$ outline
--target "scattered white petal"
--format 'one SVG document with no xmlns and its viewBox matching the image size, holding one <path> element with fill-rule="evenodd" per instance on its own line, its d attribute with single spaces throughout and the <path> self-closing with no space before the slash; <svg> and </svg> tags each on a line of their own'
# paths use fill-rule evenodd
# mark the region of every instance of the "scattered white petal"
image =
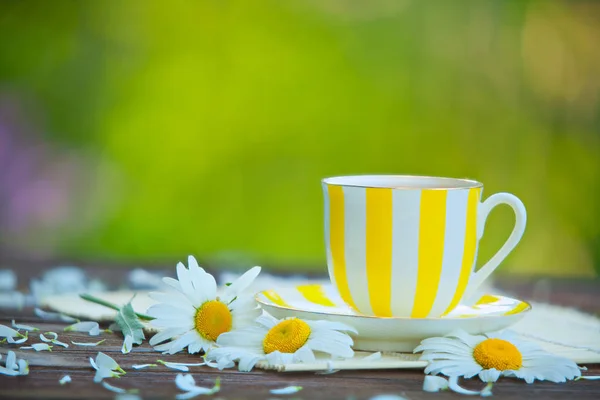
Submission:
<svg viewBox="0 0 600 400">
<path fill-rule="evenodd" d="M 91 336 L 97 336 L 100 334 L 99 323 L 92 321 L 82 321 L 66 327 L 63 331 L 83 332 L 87 332 Z"/>
<path fill-rule="evenodd" d="M 0 337 L 21 337 L 24 336 L 17 331 L 7 326 L 3 325 L 0 324 Z"/>
<path fill-rule="evenodd" d="M 89 360 L 92 366 L 96 371 L 94 382 L 99 383 L 105 378 L 115 377 L 119 377 L 126 373 L 118 364 L 114 359 L 107 355 L 99 351 L 95 360 L 90 357 Z"/>
<path fill-rule="evenodd" d="M 34 310 L 35 315 L 45 320 L 58 321 L 73 323 L 77 322 L 77 319 L 68 316 L 61 313 L 51 312 L 45 311 L 41 309 L 36 307 Z"/>
<path fill-rule="evenodd" d="M 46 332 L 45 334 L 41 334 L 39 335 L 41 340 L 44 342 L 48 343 L 54 341 L 52 340 L 56 340 L 58 338 L 58 334 L 54 332 Z M 45 335 L 46 334 L 53 336 L 55 336 L 51 339 L 48 339 Z"/>
<path fill-rule="evenodd" d="M 94 347 L 99 345 L 106 341 L 106 339 L 103 339 L 97 342 L 77 342 L 71 341 L 71 343 L 75 345 L 80 346 Z"/>
<path fill-rule="evenodd" d="M 453 376 L 449 378 L 448 387 L 453 391 L 460 394 L 469 395 L 480 395 L 483 397 L 492 396 L 492 388 L 493 382 L 487 383 L 485 387 L 480 391 L 475 391 L 466 389 L 462 387 L 458 384 L 458 376 Z"/>
<path fill-rule="evenodd" d="M 59 346 L 66 348 L 67 348 L 70 346 L 66 343 L 62 342 L 58 340 L 53 340 L 52 343 Z"/>
<path fill-rule="evenodd" d="M 21 344 L 27 341 L 28 339 L 28 331 L 25 331 L 25 335 L 20 339 L 15 340 L 13 337 L 9 336 L 7 338 L 7 342 L 10 344 Z"/>
<path fill-rule="evenodd" d="M 423 390 L 427 392 L 437 392 L 441 390 L 447 390 L 449 386 L 448 380 L 446 378 L 439 376 L 425 375 L 423 386 Z"/>
<path fill-rule="evenodd" d="M 23 359 L 19 359 L 18 362 L 19 371 L 19 375 L 28 375 L 29 373 L 29 365 L 27 361 Z"/>
<path fill-rule="evenodd" d="M 188 372 L 189 370 L 188 366 L 202 366 L 207 364 L 205 362 L 199 363 L 180 363 L 168 362 L 161 360 L 157 360 L 157 363 L 159 363 L 169 368 L 170 368 L 184 372 Z"/>
<path fill-rule="evenodd" d="M 127 394 L 118 394 L 116 395 L 114 400 L 141 400 L 141 398 L 139 395 L 130 393 L 125 393 Z"/>
<path fill-rule="evenodd" d="M 14 271 L 9 269 L 2 269 L 0 272 L 0 291 L 11 291 L 16 287 L 17 279 L 16 275 Z"/>
<path fill-rule="evenodd" d="M 125 393 L 127 394 L 118 394 L 115 398 L 114 400 L 141 400 L 141 398 L 139 395 L 130 393 Z"/>
<path fill-rule="evenodd" d="M 369 400 L 409 400 L 406 398 L 398 395 L 390 394 L 383 394 L 379 395 L 369 398 Z"/>
<path fill-rule="evenodd" d="M 18 330 L 33 331 L 39 331 L 39 329 L 35 327 L 23 324 L 18 324 L 14 321 L 16 320 L 12 320 L 12 327 L 18 329 Z"/>
<path fill-rule="evenodd" d="M 138 392 L 138 389 L 129 389 L 129 390 L 117 387 L 112 385 L 105 381 L 101 381 L 104 388 L 115 393 L 124 394 L 134 394 Z"/>
<path fill-rule="evenodd" d="M 64 375 L 59 381 L 60 384 L 63 385 L 72 381 L 71 377 L 68 375 Z"/>
<path fill-rule="evenodd" d="M 121 351 L 124 354 L 128 354 L 132 350 L 133 344 L 133 336 L 129 335 L 126 335 L 124 339 Z"/>
<path fill-rule="evenodd" d="M 58 334 L 54 332 L 45 332 L 45 334 L 40 334 L 40 338 L 43 342 L 50 343 L 61 346 L 65 348 L 69 348 L 69 345 L 58 340 L 57 341 L 58 335 Z M 53 338 L 49 339 L 44 335 L 47 334 L 53 336 Z"/>
<path fill-rule="evenodd" d="M 213 387 L 214 388 L 208 388 L 200 387 L 196 386 L 195 381 L 190 373 L 186 375 L 178 374 L 175 380 L 175 382 L 178 388 L 183 391 L 188 392 L 186 393 L 176 395 L 176 400 L 184 400 L 189 399 L 195 397 L 199 395 L 212 395 L 220 390 L 220 378 L 217 378 Z"/>
<path fill-rule="evenodd" d="M 46 343 L 35 343 L 37 344 L 33 344 L 30 346 L 20 347 L 20 349 L 32 349 L 36 351 L 52 351 L 52 346 L 51 346 Z"/>
<path fill-rule="evenodd" d="M 16 370 L 17 368 L 17 360 L 16 355 L 14 351 L 9 351 L 6 358 L 5 363 L 6 368 Z"/>
<path fill-rule="evenodd" d="M 15 370 L 9 369 L 5 367 L 0 366 L 0 374 L 6 375 L 9 376 L 15 376 L 19 375 L 19 371 Z"/>
<path fill-rule="evenodd" d="M 373 361 L 381 359 L 382 356 L 381 352 L 376 352 L 362 358 L 361 361 Z"/>
<path fill-rule="evenodd" d="M 303 389 L 303 387 L 301 386 L 289 386 L 283 388 L 270 390 L 271 395 L 272 394 L 281 395 L 292 394 L 296 393 Z"/>
<path fill-rule="evenodd" d="M 156 364 L 134 364 L 136 365 L 132 365 L 132 368 L 136 369 L 136 370 L 148 368 L 150 367 L 154 367 L 159 366 Z"/>
<path fill-rule="evenodd" d="M 600 376 L 581 376 L 575 379 L 576 380 L 600 380 Z"/>
</svg>

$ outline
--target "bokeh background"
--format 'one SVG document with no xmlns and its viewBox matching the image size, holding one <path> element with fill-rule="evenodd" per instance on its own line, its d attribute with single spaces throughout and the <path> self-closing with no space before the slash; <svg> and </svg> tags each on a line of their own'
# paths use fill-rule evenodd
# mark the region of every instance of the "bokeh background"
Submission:
<svg viewBox="0 0 600 400">
<path fill-rule="evenodd" d="M 600 266 L 600 1 L 422 1 L 410 0 L 114 1 L 5 1 L 0 1 L 0 254 L 8 258 L 113 260 L 132 264 L 155 260 L 184 260 L 189 253 L 216 265 L 263 263 L 272 268 L 310 268 L 324 271 L 321 177 L 361 173 L 402 173 L 474 178 L 485 183 L 484 196 L 504 190 L 521 197 L 529 212 L 528 228 L 522 242 L 500 269 L 501 273 L 595 276 Z M 513 216 L 509 208 L 496 210 L 489 219 L 480 254 L 481 262 L 497 250 L 512 228 Z"/>
</svg>

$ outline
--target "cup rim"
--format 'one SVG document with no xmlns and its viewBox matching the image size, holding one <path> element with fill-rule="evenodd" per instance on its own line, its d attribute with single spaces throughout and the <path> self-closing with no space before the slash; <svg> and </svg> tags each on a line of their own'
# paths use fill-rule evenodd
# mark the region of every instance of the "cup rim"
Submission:
<svg viewBox="0 0 600 400">
<path fill-rule="evenodd" d="M 483 188 L 483 183 L 478 181 L 466 178 L 459 178 L 419 175 L 376 174 L 366 174 L 362 175 L 342 175 L 323 178 L 321 181 L 323 185 L 348 187 L 367 188 L 374 188 L 400 190 L 462 190 L 476 188 Z M 415 179 L 447 182 L 449 184 L 454 183 L 454 185 L 448 186 L 433 186 L 417 185 L 413 186 L 401 185 L 374 185 L 354 183 L 350 181 L 360 179 Z"/>
</svg>

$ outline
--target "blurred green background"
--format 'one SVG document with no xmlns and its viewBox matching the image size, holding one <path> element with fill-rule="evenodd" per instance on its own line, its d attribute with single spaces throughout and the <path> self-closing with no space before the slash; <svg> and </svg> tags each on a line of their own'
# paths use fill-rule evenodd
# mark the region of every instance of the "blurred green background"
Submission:
<svg viewBox="0 0 600 400">
<path fill-rule="evenodd" d="M 414 0 L 170 1 L 53 1 L 0 1 L 0 251 L 6 256 L 61 259 L 72 258 L 142 262 L 146 260 L 184 260 L 187 254 L 221 263 L 263 263 L 273 268 L 306 267 L 324 271 L 321 177 L 343 174 L 372 173 L 418 174 L 473 178 L 485 183 L 484 197 L 505 190 L 523 199 L 529 214 L 527 233 L 500 271 L 507 273 L 594 276 L 600 269 L 600 29 L 600 1 L 418 1 Z M 496 210 L 489 219 L 480 254 L 480 264 L 497 250 L 514 224 L 509 208 Z"/>
</svg>

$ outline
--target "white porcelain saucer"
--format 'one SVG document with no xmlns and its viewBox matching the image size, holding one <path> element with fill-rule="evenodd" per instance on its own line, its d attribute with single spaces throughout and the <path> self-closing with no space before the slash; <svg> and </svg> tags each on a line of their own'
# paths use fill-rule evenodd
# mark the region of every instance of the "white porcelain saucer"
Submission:
<svg viewBox="0 0 600 400">
<path fill-rule="evenodd" d="M 263 291 L 257 294 L 256 299 L 262 308 L 277 318 L 296 317 L 312 320 L 326 320 L 344 323 L 355 328 L 359 333 L 354 338 L 354 350 L 410 352 L 425 338 L 445 335 L 456 329 L 461 329 L 472 334 L 478 334 L 500 330 L 516 323 L 531 309 L 531 305 L 521 300 L 495 295 L 484 295 L 474 304 L 470 306 L 461 304 L 447 315 L 439 318 L 376 317 L 360 314 L 346 305 L 332 284 L 303 284 L 292 288 Z"/>
</svg>

